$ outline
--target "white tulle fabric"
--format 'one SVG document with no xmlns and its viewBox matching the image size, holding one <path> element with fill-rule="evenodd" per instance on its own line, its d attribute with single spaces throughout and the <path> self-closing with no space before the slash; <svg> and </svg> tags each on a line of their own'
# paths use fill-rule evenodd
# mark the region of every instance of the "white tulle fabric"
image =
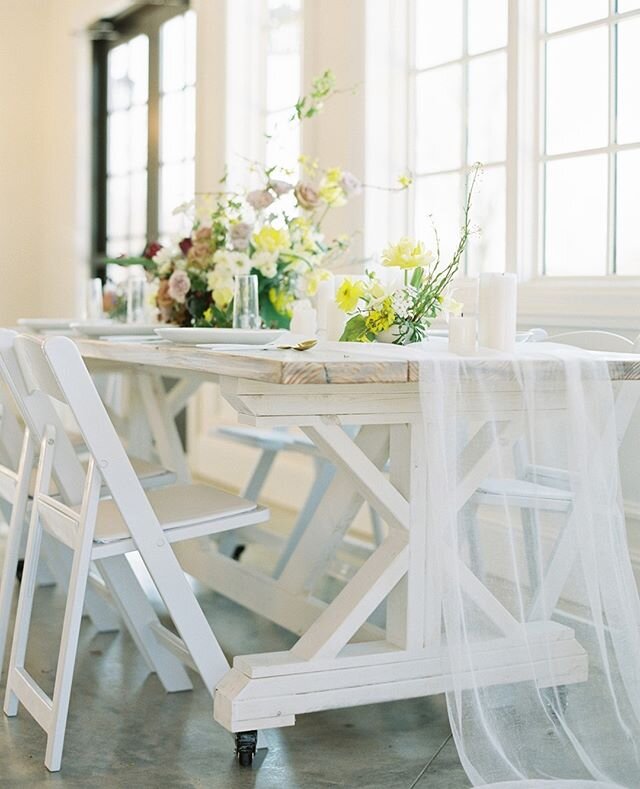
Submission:
<svg viewBox="0 0 640 789">
<path fill-rule="evenodd" d="M 465 360 L 447 353 L 444 342 L 431 341 L 409 351 L 420 368 L 420 388 L 427 448 L 429 549 L 441 557 L 439 578 L 429 580 L 430 594 L 441 594 L 443 615 L 441 635 L 450 660 L 451 688 L 447 695 L 450 723 L 461 762 L 472 784 L 506 789 L 640 787 L 640 604 L 629 558 L 618 462 L 618 440 L 623 428 L 616 424 L 616 400 L 621 386 L 612 383 L 604 357 L 549 343 L 520 346 L 514 356 L 495 354 Z M 504 667 L 486 672 L 485 656 L 491 649 L 503 656 Z M 540 485 L 536 489 L 518 487 L 521 480 Z M 477 499 L 484 488 L 494 496 Z"/>
</svg>

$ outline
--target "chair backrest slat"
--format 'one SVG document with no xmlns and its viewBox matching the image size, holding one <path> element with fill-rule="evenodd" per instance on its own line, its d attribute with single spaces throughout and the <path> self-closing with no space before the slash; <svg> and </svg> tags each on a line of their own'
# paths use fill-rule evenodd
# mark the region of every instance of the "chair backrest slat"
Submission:
<svg viewBox="0 0 640 789">
<path fill-rule="evenodd" d="M 4 391 L 4 387 L 0 385 L 0 464 L 4 465 L 12 471 L 17 471 L 19 463 L 20 455 L 24 432 L 18 421 L 9 401 L 8 393 Z"/>
<path fill-rule="evenodd" d="M 545 341 L 557 342 L 589 350 L 616 353 L 640 353 L 640 334 L 633 340 L 616 333 L 600 330 L 587 330 L 583 331 L 565 332 L 547 337 Z M 624 382 L 617 387 L 615 404 L 617 437 L 619 446 L 622 443 L 634 413 L 640 400 L 640 388 L 636 382 Z"/>
<path fill-rule="evenodd" d="M 41 363 L 35 361 L 38 356 L 50 367 L 47 376 L 54 377 L 55 387 L 47 383 L 47 387 L 54 397 L 58 397 L 70 408 L 85 442 L 116 505 L 127 523 L 142 519 L 160 529 L 157 518 L 141 485 L 83 360 L 76 346 L 71 339 L 61 336 L 49 337 L 43 340 L 29 335 L 21 335 L 16 340 L 21 362 L 28 360 L 37 384 L 41 370 Z"/>
<path fill-rule="evenodd" d="M 26 371 L 31 380 L 27 383 L 16 349 L 20 336 L 15 332 L 0 328 L 0 375 L 9 390 L 22 417 L 32 434 L 33 440 L 40 444 L 48 425 L 55 427 L 57 437 L 56 444 L 56 457 L 54 465 L 54 478 L 63 501 L 70 505 L 78 505 L 81 500 L 86 475 L 69 438 L 52 402 L 47 394 L 36 386 L 37 382 L 33 378 L 36 372 L 32 364 Z M 31 338 L 37 343 L 37 339 Z"/>
</svg>

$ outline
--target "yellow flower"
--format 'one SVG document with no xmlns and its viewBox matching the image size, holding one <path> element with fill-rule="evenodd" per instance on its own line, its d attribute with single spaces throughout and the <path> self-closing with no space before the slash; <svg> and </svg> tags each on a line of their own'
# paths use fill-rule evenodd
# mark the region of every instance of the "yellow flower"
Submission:
<svg viewBox="0 0 640 789">
<path fill-rule="evenodd" d="M 352 312 L 356 307 L 358 302 L 365 292 L 365 288 L 364 283 L 360 280 L 352 281 L 345 278 L 336 293 L 335 299 L 340 309 L 347 313 Z"/>
<path fill-rule="evenodd" d="M 326 172 L 325 178 L 328 183 L 338 184 L 342 181 L 343 175 L 342 169 L 339 167 L 331 167 Z"/>
<path fill-rule="evenodd" d="M 409 174 L 403 174 L 398 177 L 398 184 L 404 189 L 406 189 L 413 184 L 413 177 Z"/>
<path fill-rule="evenodd" d="M 343 190 L 339 184 L 326 183 L 323 180 L 318 191 L 319 196 L 322 202 L 331 207 L 340 207 L 346 204 L 346 196 Z"/>
<path fill-rule="evenodd" d="M 338 167 L 334 167 L 327 170 L 324 177 L 321 182 L 318 190 L 318 194 L 321 200 L 327 205 L 331 207 L 339 207 L 345 205 L 347 201 L 347 197 L 342 185 L 343 171 Z"/>
<path fill-rule="evenodd" d="M 221 287 L 213 290 L 212 295 L 215 304 L 220 310 L 224 310 L 231 302 L 233 300 L 234 294 L 232 289 L 228 287 Z"/>
<path fill-rule="evenodd" d="M 305 278 L 306 280 L 306 291 L 307 295 L 312 296 L 316 294 L 319 282 L 331 278 L 331 272 L 326 269 L 316 268 L 307 273 Z"/>
<path fill-rule="evenodd" d="M 391 304 L 391 296 L 387 296 L 377 308 L 368 314 L 365 323 L 367 329 L 374 334 L 379 334 L 392 326 L 396 318 L 396 315 Z"/>
<path fill-rule="evenodd" d="M 317 159 L 313 159 L 307 155 L 303 154 L 298 157 L 298 161 L 301 166 L 304 173 L 308 176 L 313 177 L 319 169 L 319 164 Z"/>
<path fill-rule="evenodd" d="M 294 299 L 293 294 L 274 288 L 270 288 L 269 293 L 269 299 L 275 310 L 281 315 L 290 317 L 292 314 L 292 306 Z"/>
<path fill-rule="evenodd" d="M 208 307 L 204 312 L 202 316 L 205 321 L 209 323 L 213 323 L 213 311 L 212 307 Z"/>
<path fill-rule="evenodd" d="M 403 237 L 394 245 L 389 245 L 384 251 L 382 255 L 382 265 L 389 267 L 397 267 L 405 269 L 420 267 L 427 267 L 434 261 L 434 255 L 430 250 L 426 250 L 422 242 Z"/>
<path fill-rule="evenodd" d="M 287 229 L 278 229 L 268 225 L 265 225 L 257 232 L 252 235 L 252 242 L 255 248 L 259 251 L 265 251 L 273 253 L 279 252 L 290 247 L 290 241 L 289 234 Z"/>
<path fill-rule="evenodd" d="M 392 307 L 392 302 L 391 297 L 386 297 L 377 309 L 371 311 L 367 317 L 365 323 L 368 330 L 375 334 L 379 334 L 392 326 L 395 320 L 395 313 Z"/>
</svg>

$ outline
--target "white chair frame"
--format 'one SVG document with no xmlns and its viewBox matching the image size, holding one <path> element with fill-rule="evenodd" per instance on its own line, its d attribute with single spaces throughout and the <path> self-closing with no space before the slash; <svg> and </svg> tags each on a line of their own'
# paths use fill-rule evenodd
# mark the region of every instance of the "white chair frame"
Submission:
<svg viewBox="0 0 640 789">
<path fill-rule="evenodd" d="M 60 769 L 81 617 L 88 583 L 98 584 L 113 600 L 145 660 L 169 692 L 191 689 L 192 684 L 182 664 L 188 665 L 200 674 L 210 695 L 230 667 L 171 548 L 172 542 L 266 521 L 269 511 L 256 506 L 234 514 L 216 515 L 215 519 L 175 524 L 165 532 L 131 465 L 74 342 L 62 336 L 43 340 L 23 335 L 15 340 L 28 393 L 29 412 L 40 429 L 40 456 L 8 675 L 4 711 L 9 716 L 16 715 L 20 701 L 47 733 L 45 765 L 52 771 Z M 41 540 L 45 530 L 70 549 L 73 557 L 53 697 L 49 698 L 24 665 Z M 94 532 L 101 504 L 101 485 L 107 486 L 131 537 L 103 543 L 94 542 Z M 162 625 L 124 555 L 133 550 L 139 552 L 180 635 L 176 635 Z M 50 397 L 68 405 L 79 426 L 90 454 L 88 470 L 84 473 L 54 408 L 46 408 Z M 52 474 L 61 493 L 57 498 L 48 494 Z M 94 561 L 104 581 L 93 578 L 89 570 Z"/>
</svg>

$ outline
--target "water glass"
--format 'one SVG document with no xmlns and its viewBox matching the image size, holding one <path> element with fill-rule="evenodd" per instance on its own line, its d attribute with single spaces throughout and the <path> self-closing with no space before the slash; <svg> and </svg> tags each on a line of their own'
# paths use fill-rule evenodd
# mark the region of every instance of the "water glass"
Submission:
<svg viewBox="0 0 640 789">
<path fill-rule="evenodd" d="M 102 282 L 100 278 L 93 278 L 88 281 L 87 285 L 85 311 L 85 317 L 89 320 L 95 321 L 100 320 L 104 317 L 103 306 L 103 295 Z"/>
<path fill-rule="evenodd" d="M 259 310 L 258 285 L 258 279 L 257 275 L 244 275 L 236 277 L 235 286 L 235 292 L 233 306 L 233 328 L 240 329 L 259 329 L 261 326 L 261 320 Z"/>
<path fill-rule="evenodd" d="M 147 312 L 146 306 L 147 296 L 146 278 L 143 273 L 131 272 L 127 280 L 127 296 L 126 323 L 131 324 L 140 324 L 146 322 Z"/>
</svg>

